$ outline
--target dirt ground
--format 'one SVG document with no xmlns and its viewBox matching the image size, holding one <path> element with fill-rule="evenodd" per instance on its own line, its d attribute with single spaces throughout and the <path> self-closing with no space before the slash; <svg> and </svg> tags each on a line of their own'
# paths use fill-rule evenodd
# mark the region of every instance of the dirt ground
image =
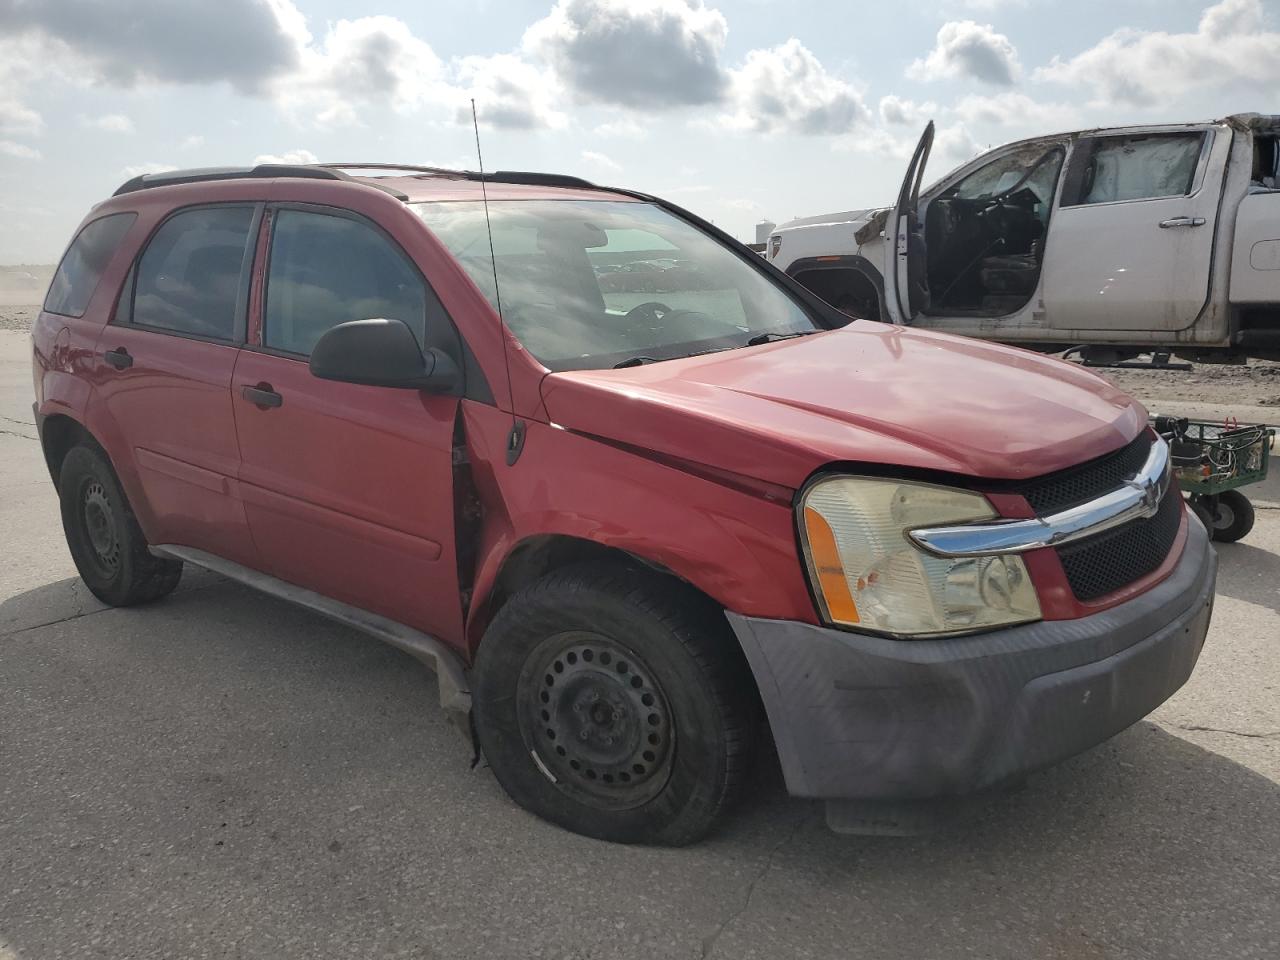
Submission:
<svg viewBox="0 0 1280 960">
<path fill-rule="evenodd" d="M 1093 370 L 1144 403 L 1152 414 L 1168 414 L 1216 421 L 1232 416 L 1241 423 L 1257 422 L 1280 423 L 1280 363 L 1252 360 L 1247 366 L 1196 364 L 1191 371 L 1157 371 L 1101 368 Z M 0 330 L 28 331 L 40 307 L 31 305 L 5 305 L 0 301 Z"/>
</svg>

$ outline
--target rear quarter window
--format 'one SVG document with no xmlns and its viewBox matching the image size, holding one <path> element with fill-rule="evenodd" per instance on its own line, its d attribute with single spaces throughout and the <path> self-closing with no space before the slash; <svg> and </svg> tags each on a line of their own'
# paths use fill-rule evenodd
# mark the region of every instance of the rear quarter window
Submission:
<svg viewBox="0 0 1280 960">
<path fill-rule="evenodd" d="M 101 277 L 125 234 L 136 218 L 136 213 L 129 212 L 109 215 L 93 221 L 83 227 L 68 249 L 55 273 L 44 303 L 44 311 L 66 316 L 82 317 Z"/>
</svg>

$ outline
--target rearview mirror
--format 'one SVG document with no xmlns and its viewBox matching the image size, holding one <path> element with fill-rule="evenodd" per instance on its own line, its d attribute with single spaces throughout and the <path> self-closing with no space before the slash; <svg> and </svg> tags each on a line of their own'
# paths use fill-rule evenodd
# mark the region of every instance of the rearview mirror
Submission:
<svg viewBox="0 0 1280 960">
<path fill-rule="evenodd" d="M 338 324 L 325 332 L 312 350 L 309 366 L 312 374 L 318 378 L 366 385 L 425 390 L 447 394 L 454 389 L 459 379 L 458 367 L 449 356 L 437 348 L 429 348 L 424 354 L 407 325 L 398 319 L 363 319 Z"/>
</svg>

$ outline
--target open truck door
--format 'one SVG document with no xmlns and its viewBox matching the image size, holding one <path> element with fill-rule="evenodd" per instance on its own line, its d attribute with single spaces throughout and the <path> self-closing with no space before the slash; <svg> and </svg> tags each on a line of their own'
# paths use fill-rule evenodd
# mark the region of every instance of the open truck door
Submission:
<svg viewBox="0 0 1280 960">
<path fill-rule="evenodd" d="M 899 324 L 909 324 L 928 305 L 929 297 L 924 229 L 919 217 L 919 197 L 924 171 L 934 139 L 935 125 L 931 120 L 921 136 L 908 167 L 895 205 L 887 221 L 892 262 L 886 265 L 885 278 L 886 282 L 885 301 L 889 321 Z"/>
</svg>

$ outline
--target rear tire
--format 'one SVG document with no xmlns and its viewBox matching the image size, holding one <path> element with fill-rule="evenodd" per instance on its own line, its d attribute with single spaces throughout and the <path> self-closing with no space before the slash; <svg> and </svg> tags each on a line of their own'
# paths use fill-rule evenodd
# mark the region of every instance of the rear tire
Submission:
<svg viewBox="0 0 1280 960">
<path fill-rule="evenodd" d="M 110 606 L 127 606 L 153 601 L 168 594 L 177 586 L 182 574 L 182 562 L 154 557 L 149 552 L 141 529 L 107 457 L 97 445 L 83 443 L 74 447 L 66 454 L 59 471 L 59 492 L 62 521 L 68 546 L 81 578 L 96 597 Z"/>
<path fill-rule="evenodd" d="M 690 590 L 640 568 L 584 566 L 552 572 L 515 595 L 502 608 L 483 637 L 472 678 L 474 714 L 481 747 L 500 784 L 517 803 L 542 818 L 580 834 L 613 842 L 682 845 L 701 839 L 741 791 L 753 752 L 759 713 L 753 680 L 721 610 Z"/>
<path fill-rule="evenodd" d="M 1215 541 L 1227 543 L 1238 541 L 1250 532 L 1255 522 L 1255 513 L 1253 505 L 1245 495 L 1236 490 L 1228 490 L 1218 495 L 1215 511 L 1209 528 Z"/>
</svg>

